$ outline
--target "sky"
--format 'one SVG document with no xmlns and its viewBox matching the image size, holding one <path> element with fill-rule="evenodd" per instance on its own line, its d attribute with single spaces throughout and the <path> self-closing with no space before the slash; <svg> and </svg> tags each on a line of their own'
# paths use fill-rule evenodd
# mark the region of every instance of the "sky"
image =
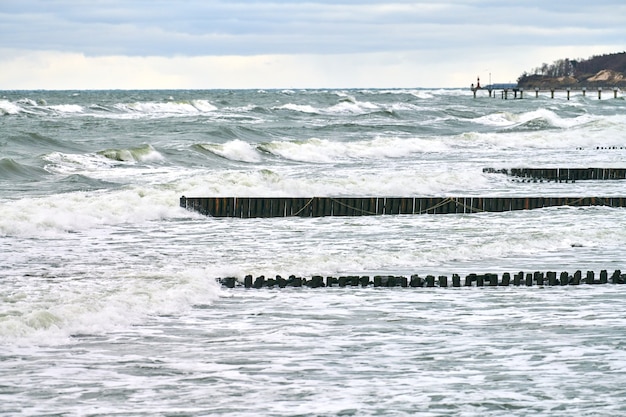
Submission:
<svg viewBox="0 0 626 417">
<path fill-rule="evenodd" d="M 0 90 L 42 89 L 246 89 L 295 88 L 450 88 L 467 87 L 479 77 L 482 83 L 514 83 L 522 73 L 563 58 L 579 59 L 626 50 L 626 0 L 426 0 L 422 1 L 310 0 L 0 0 Z"/>
</svg>

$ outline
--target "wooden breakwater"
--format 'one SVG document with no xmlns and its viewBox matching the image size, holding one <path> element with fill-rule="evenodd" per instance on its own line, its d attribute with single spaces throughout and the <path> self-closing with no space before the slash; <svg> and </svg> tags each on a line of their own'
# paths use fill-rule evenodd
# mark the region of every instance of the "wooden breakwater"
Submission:
<svg viewBox="0 0 626 417">
<path fill-rule="evenodd" d="M 499 173 L 520 178 L 541 179 L 551 181 L 568 181 L 591 180 L 617 180 L 626 179 L 626 168 L 595 168 L 516 168 L 506 169 L 484 168 L 482 172 L 489 173 Z"/>
<path fill-rule="evenodd" d="M 308 198 L 286 197 L 188 197 L 182 196 L 180 200 L 180 206 L 209 216 L 218 217 L 252 218 L 257 217 L 309 217 L 387 215 L 410 214 L 448 214 L 517 211 L 559 206 L 583 207 L 588 206 L 605 206 L 619 208 L 626 207 L 626 197 L 312 197 Z"/>
<path fill-rule="evenodd" d="M 409 276 L 377 275 L 372 277 L 368 276 L 344 276 L 336 277 L 316 275 L 307 278 L 299 277 L 292 275 L 286 278 L 279 276 L 267 278 L 263 275 L 256 277 L 248 274 L 241 283 L 236 277 L 217 278 L 223 286 L 230 288 L 240 287 L 251 288 L 274 288 L 297 287 L 322 288 L 333 287 L 401 287 L 405 288 L 460 287 L 476 287 L 539 286 L 559 286 L 589 284 L 626 284 L 626 274 L 622 274 L 620 270 L 615 270 L 610 277 L 607 270 L 602 270 L 597 277 L 594 271 L 587 271 L 584 277 L 581 270 L 577 270 L 573 275 L 565 271 L 558 273 L 553 271 L 543 272 L 537 271 L 529 273 L 522 271 L 515 274 L 503 273 L 501 277 L 496 273 L 476 274 L 469 274 L 464 277 L 453 273 L 449 280 L 448 275 L 427 275 L 423 277 L 416 274 Z"/>
</svg>

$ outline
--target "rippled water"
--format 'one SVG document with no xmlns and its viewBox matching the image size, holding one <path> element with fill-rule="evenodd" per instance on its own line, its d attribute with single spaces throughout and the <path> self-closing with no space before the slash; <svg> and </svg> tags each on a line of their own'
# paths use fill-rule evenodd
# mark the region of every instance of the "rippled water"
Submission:
<svg viewBox="0 0 626 417">
<path fill-rule="evenodd" d="M 148 91 L 0 92 L 0 415 L 330 415 L 523 416 L 621 415 L 625 372 L 623 286 L 395 289 L 369 288 L 230 290 L 217 286 L 216 277 L 253 275 L 436 274 L 534 271 L 625 270 L 626 217 L 623 210 L 603 207 L 565 207 L 503 213 L 256 219 L 209 218 L 179 208 L 179 196 L 624 196 L 624 180 L 524 183 L 503 175 L 482 172 L 484 167 L 624 167 L 626 122 L 624 99 L 583 98 L 473 99 L 470 92 L 457 90 L 309 90 L 301 91 Z"/>
</svg>

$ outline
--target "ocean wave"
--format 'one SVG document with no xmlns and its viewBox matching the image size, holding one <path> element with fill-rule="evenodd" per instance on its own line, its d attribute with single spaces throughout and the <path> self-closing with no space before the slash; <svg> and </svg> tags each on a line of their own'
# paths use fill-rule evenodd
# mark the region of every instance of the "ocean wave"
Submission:
<svg viewBox="0 0 626 417">
<path fill-rule="evenodd" d="M 48 174 L 44 169 L 19 163 L 12 159 L 8 158 L 0 159 L 0 179 L 7 180 L 37 180 Z"/>
<path fill-rule="evenodd" d="M 369 160 L 395 158 L 401 158 L 412 154 L 445 151 L 448 147 L 445 143 L 428 139 L 418 138 L 378 137 L 369 140 L 349 142 L 337 142 L 325 139 L 313 138 L 302 141 L 275 141 L 258 145 L 260 150 L 285 159 L 301 162 L 326 163 L 331 163 L 349 160 Z"/>
<path fill-rule="evenodd" d="M 211 143 L 197 145 L 202 151 L 206 151 L 210 153 L 229 160 L 253 163 L 262 161 L 261 155 L 250 143 L 237 139 L 221 144 L 215 144 Z"/>
<path fill-rule="evenodd" d="M 87 171 L 91 172 L 109 168 L 114 166 L 114 161 L 97 154 L 80 154 L 57 152 L 53 152 L 43 156 L 42 158 L 46 163 L 45 169 L 49 172 L 54 173 L 69 174 L 77 172 Z"/>
<path fill-rule="evenodd" d="M 154 149 L 151 145 L 147 144 L 138 147 L 126 149 L 109 149 L 97 152 L 98 154 L 115 161 L 124 162 L 135 162 L 158 161 L 164 160 L 163 155 Z"/>
<path fill-rule="evenodd" d="M 22 112 L 23 108 L 7 100 L 2 99 L 1 101 L 0 99 L 0 115 L 16 115 Z"/>
<path fill-rule="evenodd" d="M 286 103 L 280 106 L 273 107 L 273 110 L 284 110 L 307 114 L 341 115 L 357 115 L 366 114 L 374 112 L 384 111 L 393 112 L 393 107 L 387 107 L 367 101 L 364 102 L 356 100 L 353 96 L 346 95 L 341 97 L 337 103 L 324 107 L 317 107 L 310 104 L 306 104 Z"/>
<path fill-rule="evenodd" d="M 521 113 L 505 112 L 497 112 L 474 118 L 473 121 L 482 125 L 504 128 L 513 128 L 522 130 L 559 129 L 566 129 L 587 124 L 594 120 L 593 116 L 584 114 L 573 117 L 563 117 L 559 115 L 553 110 L 543 108 Z"/>
<path fill-rule="evenodd" d="M 31 272 L 12 285 L 14 290 L 0 297 L 0 303 L 10 308 L 0 312 L 0 343 L 9 343 L 13 345 L 52 345 L 68 343 L 74 335 L 98 335 L 118 329 L 125 329 L 144 320 L 150 315 L 181 313 L 195 305 L 209 305 L 220 296 L 221 290 L 208 272 L 200 268 L 171 269 L 165 267 L 158 270 L 145 269 L 143 273 L 119 271 L 116 267 L 113 273 L 103 270 L 99 272 L 101 280 L 91 283 L 75 278 L 76 273 L 71 276 L 51 276 L 45 273 Z"/>
<path fill-rule="evenodd" d="M 196 99 L 196 100 L 173 101 L 159 102 L 150 101 L 144 102 L 122 103 L 114 105 L 114 108 L 125 113 L 129 113 L 153 116 L 165 116 L 188 115 L 207 113 L 217 110 L 217 107 L 212 104 L 207 100 Z"/>
<path fill-rule="evenodd" d="M 314 107 L 310 105 L 301 105 L 292 103 L 288 103 L 283 105 L 273 108 L 279 110 L 287 110 L 297 112 L 313 114 L 316 114 L 321 112 L 321 110 Z"/>
</svg>

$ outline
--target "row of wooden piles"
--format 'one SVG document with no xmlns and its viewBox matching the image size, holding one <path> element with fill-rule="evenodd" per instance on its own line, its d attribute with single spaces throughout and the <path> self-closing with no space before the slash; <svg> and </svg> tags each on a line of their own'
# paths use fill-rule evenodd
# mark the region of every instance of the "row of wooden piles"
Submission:
<svg viewBox="0 0 626 417">
<path fill-rule="evenodd" d="M 500 169 L 490 168 L 484 168 L 482 172 L 491 173 L 500 173 L 516 177 L 539 179 L 551 181 L 568 181 L 591 180 L 613 180 L 626 179 L 626 168 L 600 168 L 596 167 L 594 168 L 513 168 L 509 169 L 505 168 Z"/>
<path fill-rule="evenodd" d="M 181 207 L 214 217 L 250 218 L 257 217 L 308 217 L 341 216 L 391 215 L 400 214 L 437 214 L 499 212 L 518 210 L 524 210 L 560 206 L 571 206 L 578 207 L 593 206 L 626 207 L 626 197 L 314 197 L 308 198 L 274 197 L 183 197 L 179 200 Z"/>
<path fill-rule="evenodd" d="M 316 275 L 309 277 L 298 277 L 294 275 L 284 278 L 279 275 L 269 279 L 262 275 L 255 278 L 251 275 L 247 275 L 242 282 L 235 277 L 217 278 L 223 286 L 230 288 L 240 287 L 261 289 L 260 288 L 306 287 L 313 288 L 344 287 L 399 287 L 403 288 L 464 287 L 483 287 L 534 286 L 559 286 L 589 284 L 626 284 L 626 274 L 622 274 L 620 270 L 615 270 L 609 277 L 608 270 L 602 270 L 597 277 L 594 271 L 587 271 L 584 277 L 581 270 L 577 270 L 573 275 L 565 271 L 560 273 L 552 271 L 545 272 L 537 271 L 531 273 L 519 272 L 515 274 L 503 273 L 501 277 L 496 273 L 476 274 L 468 274 L 463 278 L 457 274 L 453 274 L 450 279 L 445 275 L 427 275 L 423 277 L 416 274 L 409 276 L 378 275 L 371 277 L 366 275 L 362 276 L 344 276 L 336 277 Z"/>
</svg>

